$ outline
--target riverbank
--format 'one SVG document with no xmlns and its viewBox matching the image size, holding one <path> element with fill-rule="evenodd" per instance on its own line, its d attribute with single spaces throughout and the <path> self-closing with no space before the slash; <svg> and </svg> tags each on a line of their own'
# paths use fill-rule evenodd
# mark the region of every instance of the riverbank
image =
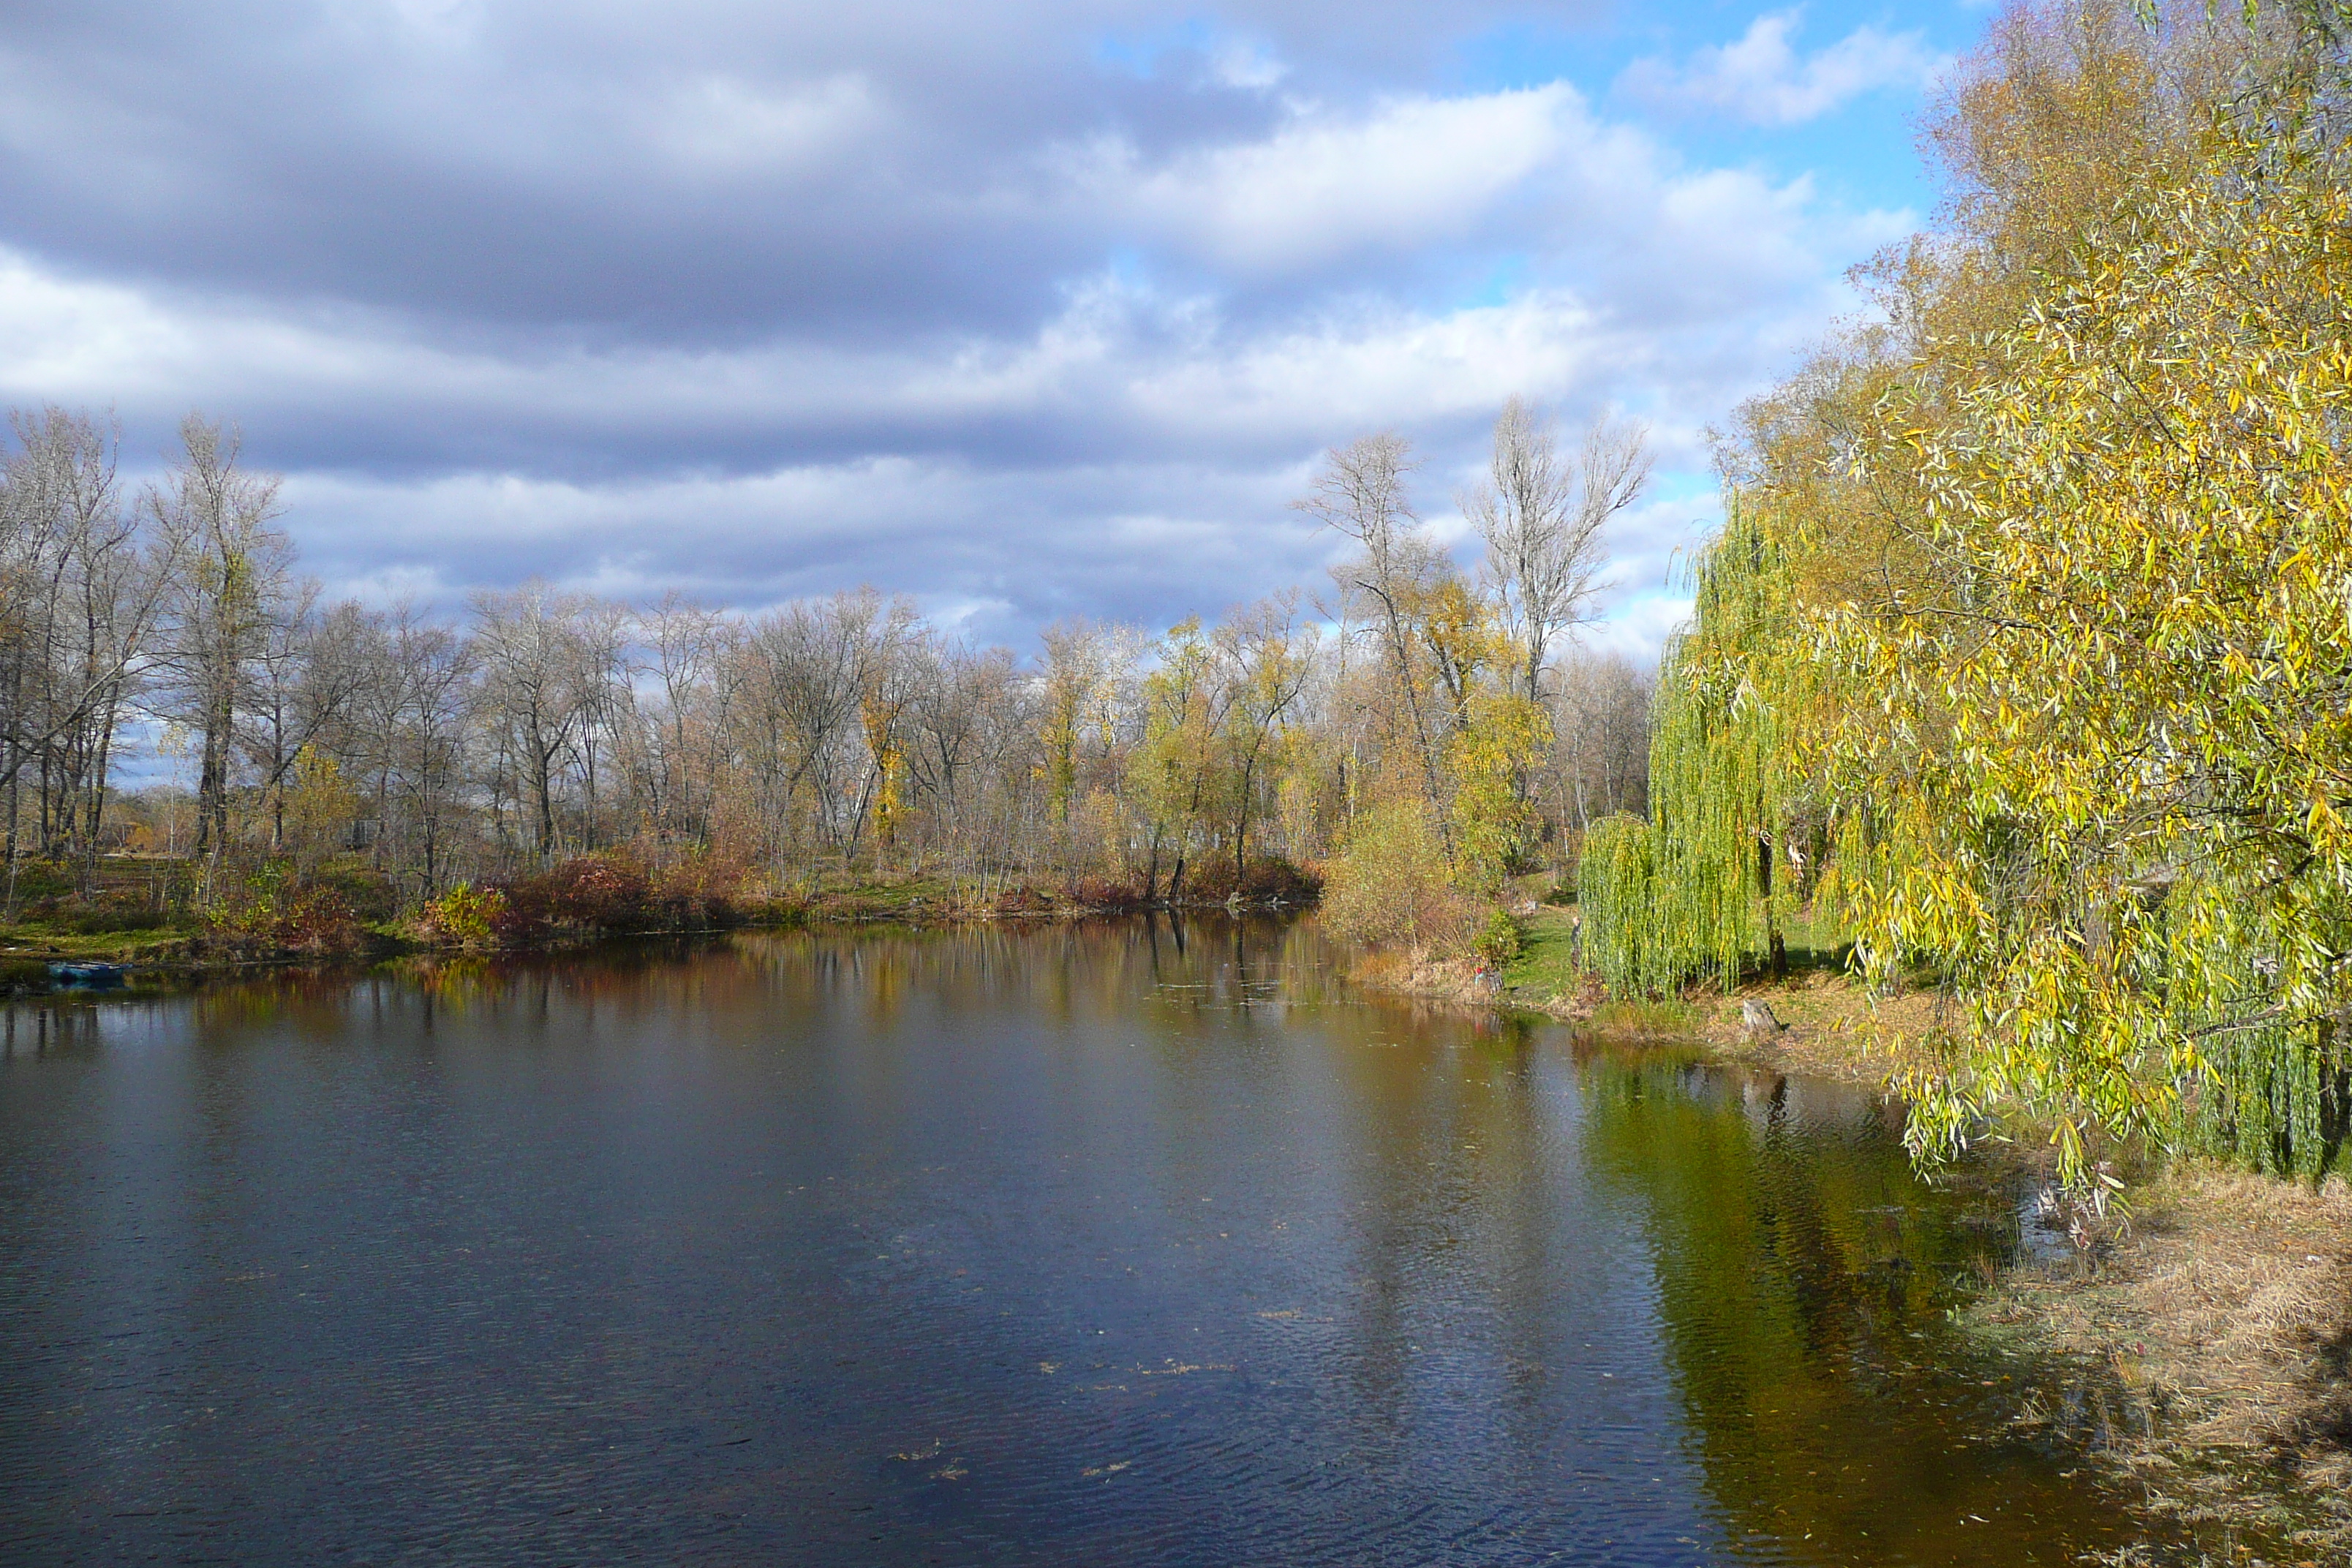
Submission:
<svg viewBox="0 0 2352 1568">
<path fill-rule="evenodd" d="M 400 958 L 467 953 L 515 955 L 572 952 L 614 942 L 711 937 L 730 932 L 877 924 L 910 926 L 1088 920 L 1150 912 L 1297 913 L 1297 901 L 1280 897 L 1145 900 L 1126 889 L 1092 884 L 992 886 L 919 876 L 834 878 L 780 893 L 742 896 L 718 901 L 701 918 L 611 924 L 544 922 L 522 935 L 485 931 L 483 942 L 449 941 L 419 918 L 345 922 L 330 945 L 283 945 L 256 931 L 218 929 L 184 917 L 128 930 L 81 930 L 71 920 L 28 920 L 0 927 L 0 994 L 37 994 L 53 988 L 47 966 L 60 962 L 116 963 L 163 984 L 268 966 L 337 962 L 373 963 Z"/>
<path fill-rule="evenodd" d="M 2129 1187 L 2129 1220 L 2101 1238 L 2090 1267 L 2062 1259 L 2011 1268 L 1966 1310 L 1961 1321 L 1990 1342 L 2111 1372 L 2120 1406 L 2105 1413 L 2101 1458 L 2146 1486 L 2151 1504 L 2200 1521 L 2262 1529 L 2290 1541 L 2312 1562 L 2352 1562 L 2352 1190 L 2337 1176 L 2318 1190 L 2200 1162 L 2179 1162 Z"/>
<path fill-rule="evenodd" d="M 2151 1502 L 2196 1521 L 2289 1540 L 2311 1562 L 2352 1561 L 2352 1192 L 2339 1175 L 2319 1188 L 2185 1160 L 2137 1173 L 2123 1194 L 2125 1213 L 2097 1229 L 2087 1256 L 2061 1246 L 2021 1259 L 1991 1279 L 1959 1321 L 1989 1344 L 2070 1360 L 2121 1397 L 2100 1419 L 2099 1461 L 2147 1487 Z M 1719 1057 L 1769 1068 L 1885 1088 L 1926 1037 L 1944 999 L 1925 992 L 1874 1001 L 1843 974 L 1818 962 L 1801 964 L 1788 980 L 1661 1003 L 1612 1005 L 1573 962 L 1574 924 L 1569 911 L 1541 907 L 1527 919 L 1524 952 L 1497 973 L 1458 963 L 1370 976 L 1372 984 L 1412 984 L 1425 994 L 1548 1014 L 1603 1033 L 1702 1042 Z M 2041 1149 L 2009 1144 L 2000 1152 L 2031 1178 L 2047 1170 Z M 1746 1004 L 1766 1005 L 1783 1027 L 1759 1030 L 1748 1026 Z"/>
<path fill-rule="evenodd" d="M 1881 1087 L 1902 1069 L 1933 1023 L 1941 998 L 1923 991 L 1874 1001 L 1826 955 L 1797 948 L 1789 979 L 1748 984 L 1731 994 L 1697 989 L 1664 1002 L 1611 1002 L 1596 980 L 1575 963 L 1575 917 L 1569 910 L 1539 905 L 1522 919 L 1523 946 L 1517 957 L 1498 971 L 1481 974 L 1474 964 L 1432 965 L 1423 980 L 1460 998 L 1546 1014 L 1614 1035 L 1702 1041 L 1724 1058 L 1792 1073 Z M 1750 1004 L 1767 1007 L 1780 1026 L 1758 1029 L 1748 1023 Z"/>
</svg>

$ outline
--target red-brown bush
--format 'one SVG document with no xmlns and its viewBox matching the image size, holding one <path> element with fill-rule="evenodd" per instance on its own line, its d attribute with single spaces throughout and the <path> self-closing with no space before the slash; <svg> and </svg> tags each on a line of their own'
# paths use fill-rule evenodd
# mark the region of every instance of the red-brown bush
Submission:
<svg viewBox="0 0 2352 1568">
<path fill-rule="evenodd" d="M 735 896 L 744 879 L 743 868 L 737 862 L 698 853 L 658 869 L 652 877 L 649 896 L 653 904 L 667 920 L 681 925 L 695 926 L 729 923 L 735 916 Z"/>
<path fill-rule="evenodd" d="M 224 888 L 205 914 L 208 934 L 230 946 L 251 951 L 331 955 L 354 952 L 362 944 L 365 931 L 340 889 L 299 876 L 281 863 L 273 863 Z"/>
<path fill-rule="evenodd" d="M 630 863 L 605 856 L 583 856 L 563 862 L 544 877 L 547 914 L 555 924 L 599 930 L 628 930 L 646 924 L 650 887 L 644 873 Z"/>
<path fill-rule="evenodd" d="M 1075 879 L 1067 889 L 1066 897 L 1069 903 L 1083 909 L 1101 910 L 1129 910 L 1144 907 L 1147 901 L 1140 889 L 1131 883 L 1106 879 L 1087 877 Z"/>
<path fill-rule="evenodd" d="M 492 931 L 501 945 L 524 945 L 542 939 L 552 931 L 625 931 L 649 924 L 651 889 L 644 873 L 627 861 L 606 856 L 582 856 L 565 861 L 547 872 L 498 885 L 504 903 L 488 916 Z"/>
<path fill-rule="evenodd" d="M 1049 912 L 1055 905 L 1051 895 L 1031 887 L 1023 886 L 1004 891 L 995 901 L 995 911 L 1002 915 L 1030 915 Z"/>
<path fill-rule="evenodd" d="M 1222 902 L 1238 893 L 1244 902 L 1302 906 L 1316 903 L 1322 892 L 1321 879 L 1283 858 L 1273 856 L 1252 856 L 1237 881 L 1231 858 L 1216 857 L 1189 878 L 1186 891 L 1188 897 Z"/>
</svg>

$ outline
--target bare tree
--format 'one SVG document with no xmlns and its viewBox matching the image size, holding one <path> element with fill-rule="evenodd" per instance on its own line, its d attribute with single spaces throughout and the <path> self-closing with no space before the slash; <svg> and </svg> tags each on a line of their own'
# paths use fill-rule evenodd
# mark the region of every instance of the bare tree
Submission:
<svg viewBox="0 0 2352 1568">
<path fill-rule="evenodd" d="M 7 789 L 11 908 L 23 835 L 23 779 L 28 768 L 37 771 L 37 824 L 42 850 L 72 858 L 86 892 L 94 869 L 113 742 L 124 707 L 155 652 L 153 633 L 174 556 L 144 537 L 138 514 L 124 510 L 117 480 L 114 435 L 87 417 L 50 406 L 37 416 L 12 415 L 16 447 L 0 471 L 0 784 Z"/>
<path fill-rule="evenodd" d="M 354 601 L 344 601 L 320 614 L 315 608 L 317 584 L 307 581 L 289 589 L 267 616 L 252 674 L 243 746 L 253 770 L 253 783 L 269 814 L 269 847 L 274 853 L 286 847 L 286 796 L 289 781 L 299 760 L 345 721 L 362 685 L 376 676 L 369 657 L 378 645 L 369 613 Z"/>
<path fill-rule="evenodd" d="M 1557 681 L 1548 696 L 1555 742 L 1549 766 L 1561 825 L 1581 830 L 1599 818 L 1619 812 L 1643 813 L 1646 809 L 1650 707 L 1655 686 L 1654 672 L 1633 665 L 1621 654 L 1576 650 L 1561 662 Z"/>
<path fill-rule="evenodd" d="M 1597 419 L 1587 428 L 1573 458 L 1562 457 L 1554 421 L 1538 408 L 1516 396 L 1507 400 L 1496 424 L 1488 479 L 1460 497 L 1460 504 L 1487 546 L 1484 568 L 1525 663 L 1519 676 L 1528 700 L 1539 699 L 1541 675 L 1559 636 L 1591 620 L 1603 557 L 1603 531 L 1609 521 L 1640 497 L 1652 468 L 1644 426 Z"/>
<path fill-rule="evenodd" d="M 864 702 L 882 671 L 917 631 L 918 620 L 910 602 L 885 598 L 870 588 L 814 603 L 793 604 L 754 621 L 739 651 L 742 695 L 735 715 L 740 742 L 761 797 L 759 809 L 774 855 L 781 856 L 792 840 L 796 817 L 804 806 L 817 840 L 843 850 L 862 824 L 873 762 L 862 724 Z"/>
<path fill-rule="evenodd" d="M 1245 879 L 1248 834 L 1261 766 L 1281 724 L 1301 698 L 1313 670 L 1313 647 L 1297 627 L 1297 595 L 1294 592 L 1273 597 L 1229 617 L 1217 632 L 1216 644 L 1230 697 L 1223 705 L 1224 731 L 1234 770 L 1232 850 L 1237 892 Z"/>
<path fill-rule="evenodd" d="M 669 830 L 697 841 L 707 840 L 709 829 L 709 802 L 716 784 L 715 757 L 698 771 L 693 734 L 698 723 L 697 710 L 706 697 L 722 694 L 726 689 L 717 680 L 728 649 L 728 621 L 717 613 L 693 604 L 673 591 L 656 609 L 640 617 L 640 633 L 653 657 L 645 672 L 658 679 L 662 700 L 651 784 L 656 819 Z M 723 713 L 700 716 L 705 731 L 723 730 Z M 695 775 L 699 770 L 706 776 L 698 785 Z"/>
<path fill-rule="evenodd" d="M 1453 854 L 1451 829 L 1445 819 L 1444 784 L 1438 742 L 1418 667 L 1416 626 L 1422 602 L 1445 569 L 1442 556 L 1419 526 L 1405 490 L 1406 477 L 1416 465 L 1405 438 L 1385 431 L 1329 450 L 1307 494 L 1291 505 L 1359 543 L 1360 555 L 1333 571 L 1346 598 L 1367 597 L 1393 687 L 1391 696 L 1404 706 L 1426 799 L 1436 817 L 1448 859 Z"/>
<path fill-rule="evenodd" d="M 614 754 L 625 750 L 635 718 L 635 691 L 629 679 L 627 637 L 630 617 L 624 606 L 600 600 L 582 599 L 571 619 L 572 688 L 578 713 L 566 743 L 581 786 L 581 847 L 593 853 L 603 846 L 603 797 L 612 784 L 611 765 Z"/>
<path fill-rule="evenodd" d="M 468 719 L 475 710 L 476 647 L 451 628 L 421 622 L 404 608 L 394 615 L 388 650 L 392 666 L 390 723 L 385 732 L 388 784 L 397 793 L 403 823 L 415 846 L 424 893 L 439 890 L 452 837 L 462 812 Z"/>
<path fill-rule="evenodd" d="M 569 748 L 590 707 L 583 687 L 582 617 L 588 607 L 583 598 L 553 593 L 542 583 L 533 582 L 513 591 L 475 595 L 475 640 L 484 677 L 478 694 L 480 712 L 488 724 L 494 748 L 494 788 L 529 816 L 531 849 L 542 865 L 552 859 L 560 847 L 558 796 Z"/>
<path fill-rule="evenodd" d="M 184 552 L 184 567 L 174 577 L 173 644 L 170 651 L 175 713 L 201 738 L 195 854 L 215 864 L 227 845 L 229 796 L 238 718 L 274 623 L 283 615 L 293 548 L 285 534 L 270 525 L 278 514 L 278 478 L 241 469 L 237 434 L 192 413 L 179 428 L 184 450 L 161 489 L 149 491 L 145 503 L 163 532 Z"/>
</svg>

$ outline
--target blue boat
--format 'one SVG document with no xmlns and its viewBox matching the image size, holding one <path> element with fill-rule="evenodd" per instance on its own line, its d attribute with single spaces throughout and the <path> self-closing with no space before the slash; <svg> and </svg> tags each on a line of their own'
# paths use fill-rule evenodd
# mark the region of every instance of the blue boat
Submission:
<svg viewBox="0 0 2352 1568">
<path fill-rule="evenodd" d="M 129 972 L 129 965 L 116 963 L 67 961 L 50 963 L 47 967 L 52 981 L 64 985 L 100 988 L 121 984 Z"/>
</svg>

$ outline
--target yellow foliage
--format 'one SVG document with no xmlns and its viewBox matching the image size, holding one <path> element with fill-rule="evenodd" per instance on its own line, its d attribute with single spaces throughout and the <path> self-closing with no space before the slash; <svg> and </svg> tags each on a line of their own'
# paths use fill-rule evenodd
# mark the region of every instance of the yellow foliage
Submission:
<svg viewBox="0 0 2352 1568">
<path fill-rule="evenodd" d="M 1476 907 L 1455 888 L 1431 812 L 1422 801 L 1407 798 L 1374 806 L 1359 813 L 1342 850 L 1327 864 L 1323 909 L 1325 921 L 1342 936 L 1366 942 L 1402 942 L 1416 948 L 1448 948 L 1465 941 L 1475 923 Z"/>
<path fill-rule="evenodd" d="M 2162 52 L 2116 27 L 2121 7 L 2083 0 L 2005 20 L 1937 134 L 1960 179 L 1949 246 L 1920 246 L 1882 268 L 1890 324 L 1851 339 L 1755 410 L 1732 466 L 1734 523 L 1700 563 L 1697 622 L 1663 676 L 1652 784 L 1656 816 L 1645 954 L 1692 942 L 1676 968 L 1736 973 L 1774 920 L 1773 847 L 1808 853 L 1877 985 L 1924 965 L 1961 1002 L 1933 1066 L 1913 1075 L 1908 1137 L 1924 1156 L 1958 1148 L 1987 1113 L 2022 1105 L 2049 1124 L 2065 1178 L 2095 1188 L 2098 1143 L 2129 1134 L 2220 1145 L 2261 1166 L 2314 1172 L 2345 1147 L 2352 1079 L 2339 1024 L 2352 1000 L 2352 177 L 2280 26 L 2245 39 L 2234 72 L 2215 68 L 2212 31 Z"/>
</svg>

